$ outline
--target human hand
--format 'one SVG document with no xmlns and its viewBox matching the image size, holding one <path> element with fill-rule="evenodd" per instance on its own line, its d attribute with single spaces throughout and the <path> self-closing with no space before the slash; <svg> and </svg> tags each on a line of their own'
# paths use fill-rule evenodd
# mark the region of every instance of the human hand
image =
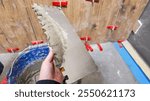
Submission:
<svg viewBox="0 0 150 101">
<path fill-rule="evenodd" d="M 63 75 L 59 69 L 54 66 L 54 54 L 52 49 L 50 49 L 50 51 L 48 55 L 45 60 L 44 60 L 42 64 L 40 73 L 39 80 L 54 80 L 60 83 L 62 83 L 64 79 Z"/>
</svg>

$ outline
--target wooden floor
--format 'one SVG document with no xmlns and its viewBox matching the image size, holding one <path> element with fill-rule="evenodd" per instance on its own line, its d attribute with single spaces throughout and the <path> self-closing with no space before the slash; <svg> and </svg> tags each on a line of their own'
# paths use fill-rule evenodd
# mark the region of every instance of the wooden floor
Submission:
<svg viewBox="0 0 150 101">
<path fill-rule="evenodd" d="M 69 3 L 67 8 L 63 8 L 64 11 L 66 15 L 76 30 L 79 36 L 87 36 L 87 35 L 92 37 L 92 41 L 93 43 L 100 42 L 106 42 L 110 40 L 114 40 L 115 41 L 121 39 L 127 39 L 134 26 L 144 9 L 148 1 L 149 0 L 99 0 L 99 3 L 94 3 L 92 6 L 92 3 L 88 1 L 84 0 L 68 0 Z M 31 7 L 33 3 L 43 4 L 50 5 L 53 0 L 0 0 L 0 53 L 5 52 L 7 48 L 16 47 L 20 48 L 21 50 L 28 46 L 31 42 L 32 41 L 38 40 L 42 40 L 46 41 L 46 36 L 44 35 L 40 25 Z M 112 32 L 105 27 L 109 25 L 115 25 L 119 26 L 119 29 L 113 32 Z"/>
</svg>

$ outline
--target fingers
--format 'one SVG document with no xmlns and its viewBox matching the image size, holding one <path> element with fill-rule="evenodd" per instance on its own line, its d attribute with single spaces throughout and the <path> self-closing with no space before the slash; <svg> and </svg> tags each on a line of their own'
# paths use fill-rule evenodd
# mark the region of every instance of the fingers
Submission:
<svg viewBox="0 0 150 101">
<path fill-rule="evenodd" d="M 43 61 L 40 72 L 39 80 L 53 80 L 54 79 L 55 71 L 53 60 L 54 54 L 51 48 L 50 51 L 48 55 L 44 61 Z"/>
<path fill-rule="evenodd" d="M 63 79 L 63 75 L 61 71 L 57 68 L 55 68 L 53 60 L 54 58 L 54 54 L 52 49 L 50 47 L 50 51 L 48 55 L 44 61 L 43 62 L 41 68 L 39 80 L 44 80 L 45 79 L 50 80 L 54 80 L 60 83 L 62 83 L 64 78 Z"/>
<path fill-rule="evenodd" d="M 54 80 L 60 83 L 63 83 L 64 78 L 62 72 L 57 68 L 55 68 L 55 75 Z"/>
</svg>

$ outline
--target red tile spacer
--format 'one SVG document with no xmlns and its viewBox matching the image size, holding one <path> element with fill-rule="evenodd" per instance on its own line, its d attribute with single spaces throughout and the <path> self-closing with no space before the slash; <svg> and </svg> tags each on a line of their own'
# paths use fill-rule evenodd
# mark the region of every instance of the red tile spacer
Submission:
<svg viewBox="0 0 150 101">
<path fill-rule="evenodd" d="M 102 44 L 97 43 L 97 45 L 100 51 L 103 51 L 103 49 L 101 45 Z"/>
<path fill-rule="evenodd" d="M 87 44 L 85 42 L 85 47 L 87 51 L 90 51 Z"/>
<path fill-rule="evenodd" d="M 91 37 L 90 37 L 86 36 L 88 37 L 81 37 L 80 39 L 84 41 L 90 41 L 91 39 Z"/>
<path fill-rule="evenodd" d="M 83 41 L 85 41 L 85 43 L 84 43 L 87 50 L 87 51 L 91 51 L 92 53 L 93 49 L 88 43 L 89 40 L 90 42 L 91 38 L 92 37 L 86 36 L 86 37 L 83 37 L 79 38 Z"/>
<path fill-rule="evenodd" d="M 4 77 L 0 83 L 1 84 L 8 84 L 8 82 L 7 77 Z"/>
<path fill-rule="evenodd" d="M 107 26 L 108 29 L 113 30 L 117 30 L 118 28 L 118 26 L 114 26 L 110 25 L 112 26 Z"/>
<path fill-rule="evenodd" d="M 7 52 L 11 53 L 19 51 L 19 48 L 9 48 L 8 47 Z"/>
<path fill-rule="evenodd" d="M 85 42 L 85 46 L 87 50 L 87 51 L 91 51 L 92 53 L 93 49 L 87 42 Z"/>
<path fill-rule="evenodd" d="M 121 43 L 125 40 L 118 40 L 118 43 Z"/>
<path fill-rule="evenodd" d="M 40 41 L 33 41 L 31 42 L 33 46 L 34 45 L 41 44 L 45 42 L 42 40 L 38 40 Z"/>
<path fill-rule="evenodd" d="M 88 47 L 91 52 L 93 52 L 93 48 L 89 45 Z"/>
<path fill-rule="evenodd" d="M 123 47 L 122 42 L 125 40 L 119 40 L 117 41 L 120 48 L 122 48 Z"/>
<path fill-rule="evenodd" d="M 56 1 L 52 2 L 53 7 L 54 6 L 56 6 L 61 7 L 59 6 L 63 7 L 67 7 L 68 5 L 68 1 L 64 1 L 58 2 L 60 1 Z"/>
</svg>

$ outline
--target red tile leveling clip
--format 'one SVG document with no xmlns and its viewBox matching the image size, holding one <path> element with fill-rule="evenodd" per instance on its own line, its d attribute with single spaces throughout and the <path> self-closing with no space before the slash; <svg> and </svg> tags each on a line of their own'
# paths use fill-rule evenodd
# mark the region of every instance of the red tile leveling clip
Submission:
<svg viewBox="0 0 150 101">
<path fill-rule="evenodd" d="M 102 44 L 97 43 L 97 45 L 100 51 L 103 51 L 103 49 L 101 45 Z"/>
<path fill-rule="evenodd" d="M 88 51 L 89 51 L 93 52 L 93 48 L 86 42 L 85 41 L 85 46 L 87 50 Z"/>
<path fill-rule="evenodd" d="M 87 51 L 91 51 L 92 53 L 93 49 L 88 43 L 88 41 L 91 41 L 91 37 L 87 36 L 86 37 L 83 37 L 79 38 L 83 41 L 85 41 L 85 43 L 84 44 Z"/>
<path fill-rule="evenodd" d="M 5 76 L 0 83 L 1 84 L 8 84 L 8 80 L 6 76 Z"/>
<path fill-rule="evenodd" d="M 7 52 L 12 53 L 19 51 L 19 48 L 9 48 L 8 47 Z"/>
<path fill-rule="evenodd" d="M 89 36 L 85 37 L 81 37 L 80 39 L 83 41 L 90 41 L 91 39 L 91 37 L 87 37 Z"/>
<path fill-rule="evenodd" d="M 45 42 L 42 40 L 38 40 L 40 41 L 33 41 L 31 42 L 33 46 L 34 45 L 41 44 Z"/>
<path fill-rule="evenodd" d="M 113 31 L 118 29 L 118 26 L 114 26 L 110 25 L 111 26 L 107 26 L 107 29 L 113 30 Z"/>
<path fill-rule="evenodd" d="M 67 7 L 68 5 L 68 1 L 53 1 L 52 4 L 53 6 L 62 7 Z"/>
<path fill-rule="evenodd" d="M 125 40 L 119 40 L 117 41 L 120 48 L 122 48 L 123 47 L 122 42 Z"/>
</svg>

